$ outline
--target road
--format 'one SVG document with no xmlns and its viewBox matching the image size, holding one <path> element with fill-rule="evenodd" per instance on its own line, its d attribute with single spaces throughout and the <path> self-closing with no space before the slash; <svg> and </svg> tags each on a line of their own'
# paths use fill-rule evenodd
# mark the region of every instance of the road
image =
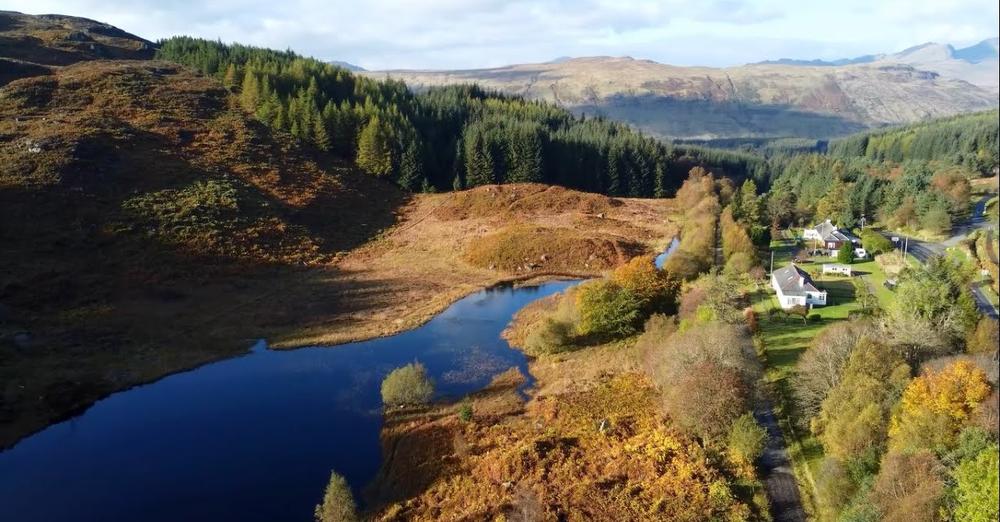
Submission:
<svg viewBox="0 0 1000 522">
<path fill-rule="evenodd" d="M 758 461 L 763 470 L 763 479 L 770 503 L 770 512 L 774 522 L 804 522 L 807 518 L 802 504 L 796 479 L 781 430 L 770 403 L 765 402 L 755 414 L 755 419 L 767 430 L 768 438 L 764 452 Z"/>
<path fill-rule="evenodd" d="M 907 252 L 919 261 L 924 264 L 933 257 L 943 255 L 948 247 L 957 245 L 966 235 L 977 229 L 992 231 L 994 225 L 987 220 L 985 214 L 986 203 L 993 196 L 985 196 L 978 201 L 974 207 L 972 215 L 968 221 L 958 224 L 953 228 L 951 236 L 943 242 L 939 243 L 920 240 L 890 231 L 882 231 L 883 236 L 891 239 L 895 236 L 899 241 L 895 244 L 901 248 L 905 245 Z M 972 286 L 971 291 L 981 313 L 989 317 L 996 319 L 1000 318 L 997 308 L 993 306 L 978 284 Z"/>
</svg>

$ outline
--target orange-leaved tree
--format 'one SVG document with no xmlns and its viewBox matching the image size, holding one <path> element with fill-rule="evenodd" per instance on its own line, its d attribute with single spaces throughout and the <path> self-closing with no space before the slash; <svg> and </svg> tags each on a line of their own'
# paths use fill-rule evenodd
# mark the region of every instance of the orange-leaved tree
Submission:
<svg viewBox="0 0 1000 522">
<path fill-rule="evenodd" d="M 904 391 L 899 409 L 892 418 L 889 431 L 891 447 L 902 450 L 941 449 L 952 446 L 958 434 L 989 394 L 991 390 L 986 374 L 971 362 L 960 359 L 938 371 L 930 371 L 912 381 Z"/>
</svg>

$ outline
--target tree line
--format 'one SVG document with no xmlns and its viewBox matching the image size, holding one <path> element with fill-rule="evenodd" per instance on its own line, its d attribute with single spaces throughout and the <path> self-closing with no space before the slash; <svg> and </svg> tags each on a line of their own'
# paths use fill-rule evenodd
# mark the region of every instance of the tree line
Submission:
<svg viewBox="0 0 1000 522">
<path fill-rule="evenodd" d="M 829 145 L 829 154 L 843 158 L 863 157 L 877 161 L 904 162 L 910 160 L 935 160 L 963 166 L 970 170 L 988 174 L 998 165 L 998 112 L 995 110 L 958 116 L 884 130 L 861 133 L 832 141 Z"/>
<path fill-rule="evenodd" d="M 668 144 L 643 135 L 625 125 L 600 118 L 577 116 L 552 104 L 487 91 L 472 85 L 437 87 L 414 93 L 402 81 L 369 79 L 339 67 L 292 53 L 186 37 L 175 37 L 159 42 L 158 58 L 178 62 L 215 77 L 238 96 L 242 108 L 273 129 L 283 131 L 336 156 L 353 161 L 368 174 L 391 180 L 410 191 L 444 191 L 494 183 L 539 182 L 616 196 L 661 197 L 673 194 L 693 166 L 705 166 L 720 175 L 739 177 L 764 175 L 764 159 L 748 154 Z"/>
</svg>

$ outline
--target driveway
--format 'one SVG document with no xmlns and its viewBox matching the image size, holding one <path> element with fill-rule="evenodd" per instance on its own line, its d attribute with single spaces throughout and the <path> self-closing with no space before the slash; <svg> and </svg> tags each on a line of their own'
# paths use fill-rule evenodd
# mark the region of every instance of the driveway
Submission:
<svg viewBox="0 0 1000 522">
<path fill-rule="evenodd" d="M 763 479 L 770 503 L 770 512 L 774 522 L 805 522 L 807 518 L 802 504 L 796 479 L 781 430 L 770 403 L 766 401 L 755 414 L 755 419 L 767 430 L 768 438 L 764 452 L 758 461 L 763 471 Z"/>
</svg>

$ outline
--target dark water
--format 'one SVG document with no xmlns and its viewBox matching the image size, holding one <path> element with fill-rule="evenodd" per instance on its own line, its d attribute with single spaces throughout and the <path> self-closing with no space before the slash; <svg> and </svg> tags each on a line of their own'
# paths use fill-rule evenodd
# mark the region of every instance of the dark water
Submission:
<svg viewBox="0 0 1000 522">
<path fill-rule="evenodd" d="M 78 521 L 308 521 L 333 468 L 345 476 L 357 490 L 373 478 L 380 464 L 379 432 L 381 424 L 379 386 L 384 376 L 394 368 L 419 359 L 435 379 L 439 395 L 458 397 L 485 386 L 493 376 L 515 365 L 528 375 L 524 354 L 511 348 L 499 336 L 515 312 L 531 301 L 564 290 L 576 282 L 560 281 L 533 287 L 485 290 L 459 301 L 422 327 L 392 337 L 326 348 L 319 347 L 288 351 L 269 351 L 262 340 L 249 355 L 212 364 L 108 397 L 77 418 L 47 428 L 0 455 L 0 521 Z"/>
</svg>

